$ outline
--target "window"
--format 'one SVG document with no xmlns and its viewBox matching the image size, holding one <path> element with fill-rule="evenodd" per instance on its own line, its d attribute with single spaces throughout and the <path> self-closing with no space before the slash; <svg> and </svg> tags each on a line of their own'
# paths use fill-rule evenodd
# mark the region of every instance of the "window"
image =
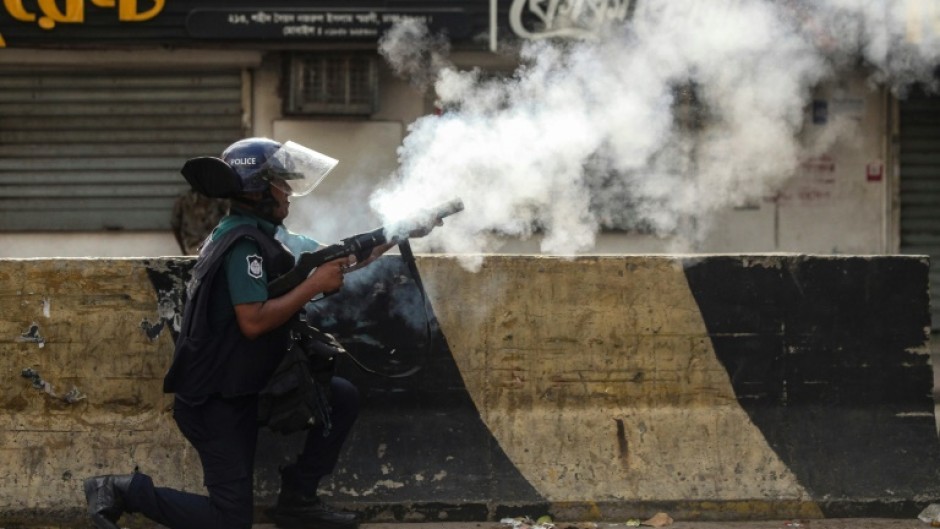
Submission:
<svg viewBox="0 0 940 529">
<path fill-rule="evenodd" d="M 375 54 L 354 52 L 344 53 L 331 52 L 327 53 L 309 53 L 292 55 L 290 62 L 290 90 L 286 112 L 290 114 L 316 114 L 369 115 L 377 110 L 378 88 L 377 62 Z"/>
</svg>

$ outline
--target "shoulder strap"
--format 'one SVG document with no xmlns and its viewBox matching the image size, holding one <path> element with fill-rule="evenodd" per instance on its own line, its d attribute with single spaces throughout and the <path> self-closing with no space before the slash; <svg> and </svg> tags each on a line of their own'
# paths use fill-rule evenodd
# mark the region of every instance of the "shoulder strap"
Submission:
<svg viewBox="0 0 940 529">
<path fill-rule="evenodd" d="M 256 240 L 260 238 L 256 234 L 261 232 L 255 226 L 243 225 L 234 228 L 223 234 L 219 239 L 209 240 L 200 249 L 198 260 L 192 271 L 189 288 L 190 295 L 211 270 L 218 266 L 221 261 L 221 257 L 225 254 L 232 244 L 242 237 L 249 236 Z"/>
</svg>

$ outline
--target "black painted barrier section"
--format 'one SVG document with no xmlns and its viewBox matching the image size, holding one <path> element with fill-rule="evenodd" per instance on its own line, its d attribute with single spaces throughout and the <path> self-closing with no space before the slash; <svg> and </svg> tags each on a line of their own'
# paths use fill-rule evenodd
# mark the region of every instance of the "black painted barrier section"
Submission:
<svg viewBox="0 0 940 529">
<path fill-rule="evenodd" d="M 685 272 L 719 359 L 727 371 L 740 405 L 828 517 L 879 516 L 912 516 L 927 502 L 940 498 L 940 451 L 934 417 L 932 393 L 933 375 L 925 345 L 929 337 L 928 262 L 924 259 L 880 257 L 728 256 L 686 261 Z"/>
<path fill-rule="evenodd" d="M 360 389 L 361 413 L 347 443 L 335 474 L 321 484 L 321 491 L 331 501 L 361 511 L 367 519 L 485 520 L 520 515 L 511 505 L 541 506 L 539 512 L 548 512 L 546 502 L 511 463 L 483 421 L 468 392 L 429 302 L 426 302 L 413 277 L 400 258 L 389 256 L 375 263 L 369 273 L 348 275 L 341 292 L 309 304 L 308 319 L 320 329 L 336 334 L 354 357 L 368 368 L 391 377 L 367 373 L 348 358 L 339 360 L 337 375 L 349 379 Z M 277 468 L 290 462 L 302 443 L 303 435 L 282 437 L 263 429 L 257 461 L 258 504 L 273 504 L 279 483 Z"/>
</svg>

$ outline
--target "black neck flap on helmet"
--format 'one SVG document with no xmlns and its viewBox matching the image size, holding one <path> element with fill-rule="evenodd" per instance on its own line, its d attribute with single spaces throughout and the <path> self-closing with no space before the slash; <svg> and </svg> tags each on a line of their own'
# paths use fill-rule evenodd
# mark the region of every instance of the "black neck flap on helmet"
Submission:
<svg viewBox="0 0 940 529">
<path fill-rule="evenodd" d="M 241 179 L 235 170 L 220 158 L 210 157 L 197 157 L 187 161 L 181 169 L 181 173 L 194 190 L 210 198 L 233 198 L 242 193 L 243 187 Z"/>
<path fill-rule="evenodd" d="M 199 157 L 187 160 L 180 172 L 193 189 L 197 192 L 211 198 L 224 198 L 233 200 L 233 208 L 245 210 L 261 217 L 277 225 L 281 224 L 283 220 L 275 218 L 274 211 L 278 205 L 269 186 L 260 192 L 260 198 L 250 197 L 243 193 L 243 183 L 237 172 L 222 159 L 213 157 Z"/>
</svg>

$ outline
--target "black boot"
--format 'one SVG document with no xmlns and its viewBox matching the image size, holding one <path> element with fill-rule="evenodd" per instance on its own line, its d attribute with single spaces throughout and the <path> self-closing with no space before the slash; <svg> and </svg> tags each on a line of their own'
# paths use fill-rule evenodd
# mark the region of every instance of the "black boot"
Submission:
<svg viewBox="0 0 940 529">
<path fill-rule="evenodd" d="M 83 483 L 84 491 L 88 505 L 88 512 L 93 522 L 98 529 L 120 529 L 116 522 L 126 510 L 125 496 L 135 474 L 129 475 L 107 475 L 88 478 Z"/>
<path fill-rule="evenodd" d="M 276 526 L 283 529 L 357 529 L 360 521 L 355 513 L 337 510 L 325 504 L 315 495 L 307 495 L 297 492 L 286 490 L 282 487 L 277 503 L 272 515 Z"/>
</svg>

